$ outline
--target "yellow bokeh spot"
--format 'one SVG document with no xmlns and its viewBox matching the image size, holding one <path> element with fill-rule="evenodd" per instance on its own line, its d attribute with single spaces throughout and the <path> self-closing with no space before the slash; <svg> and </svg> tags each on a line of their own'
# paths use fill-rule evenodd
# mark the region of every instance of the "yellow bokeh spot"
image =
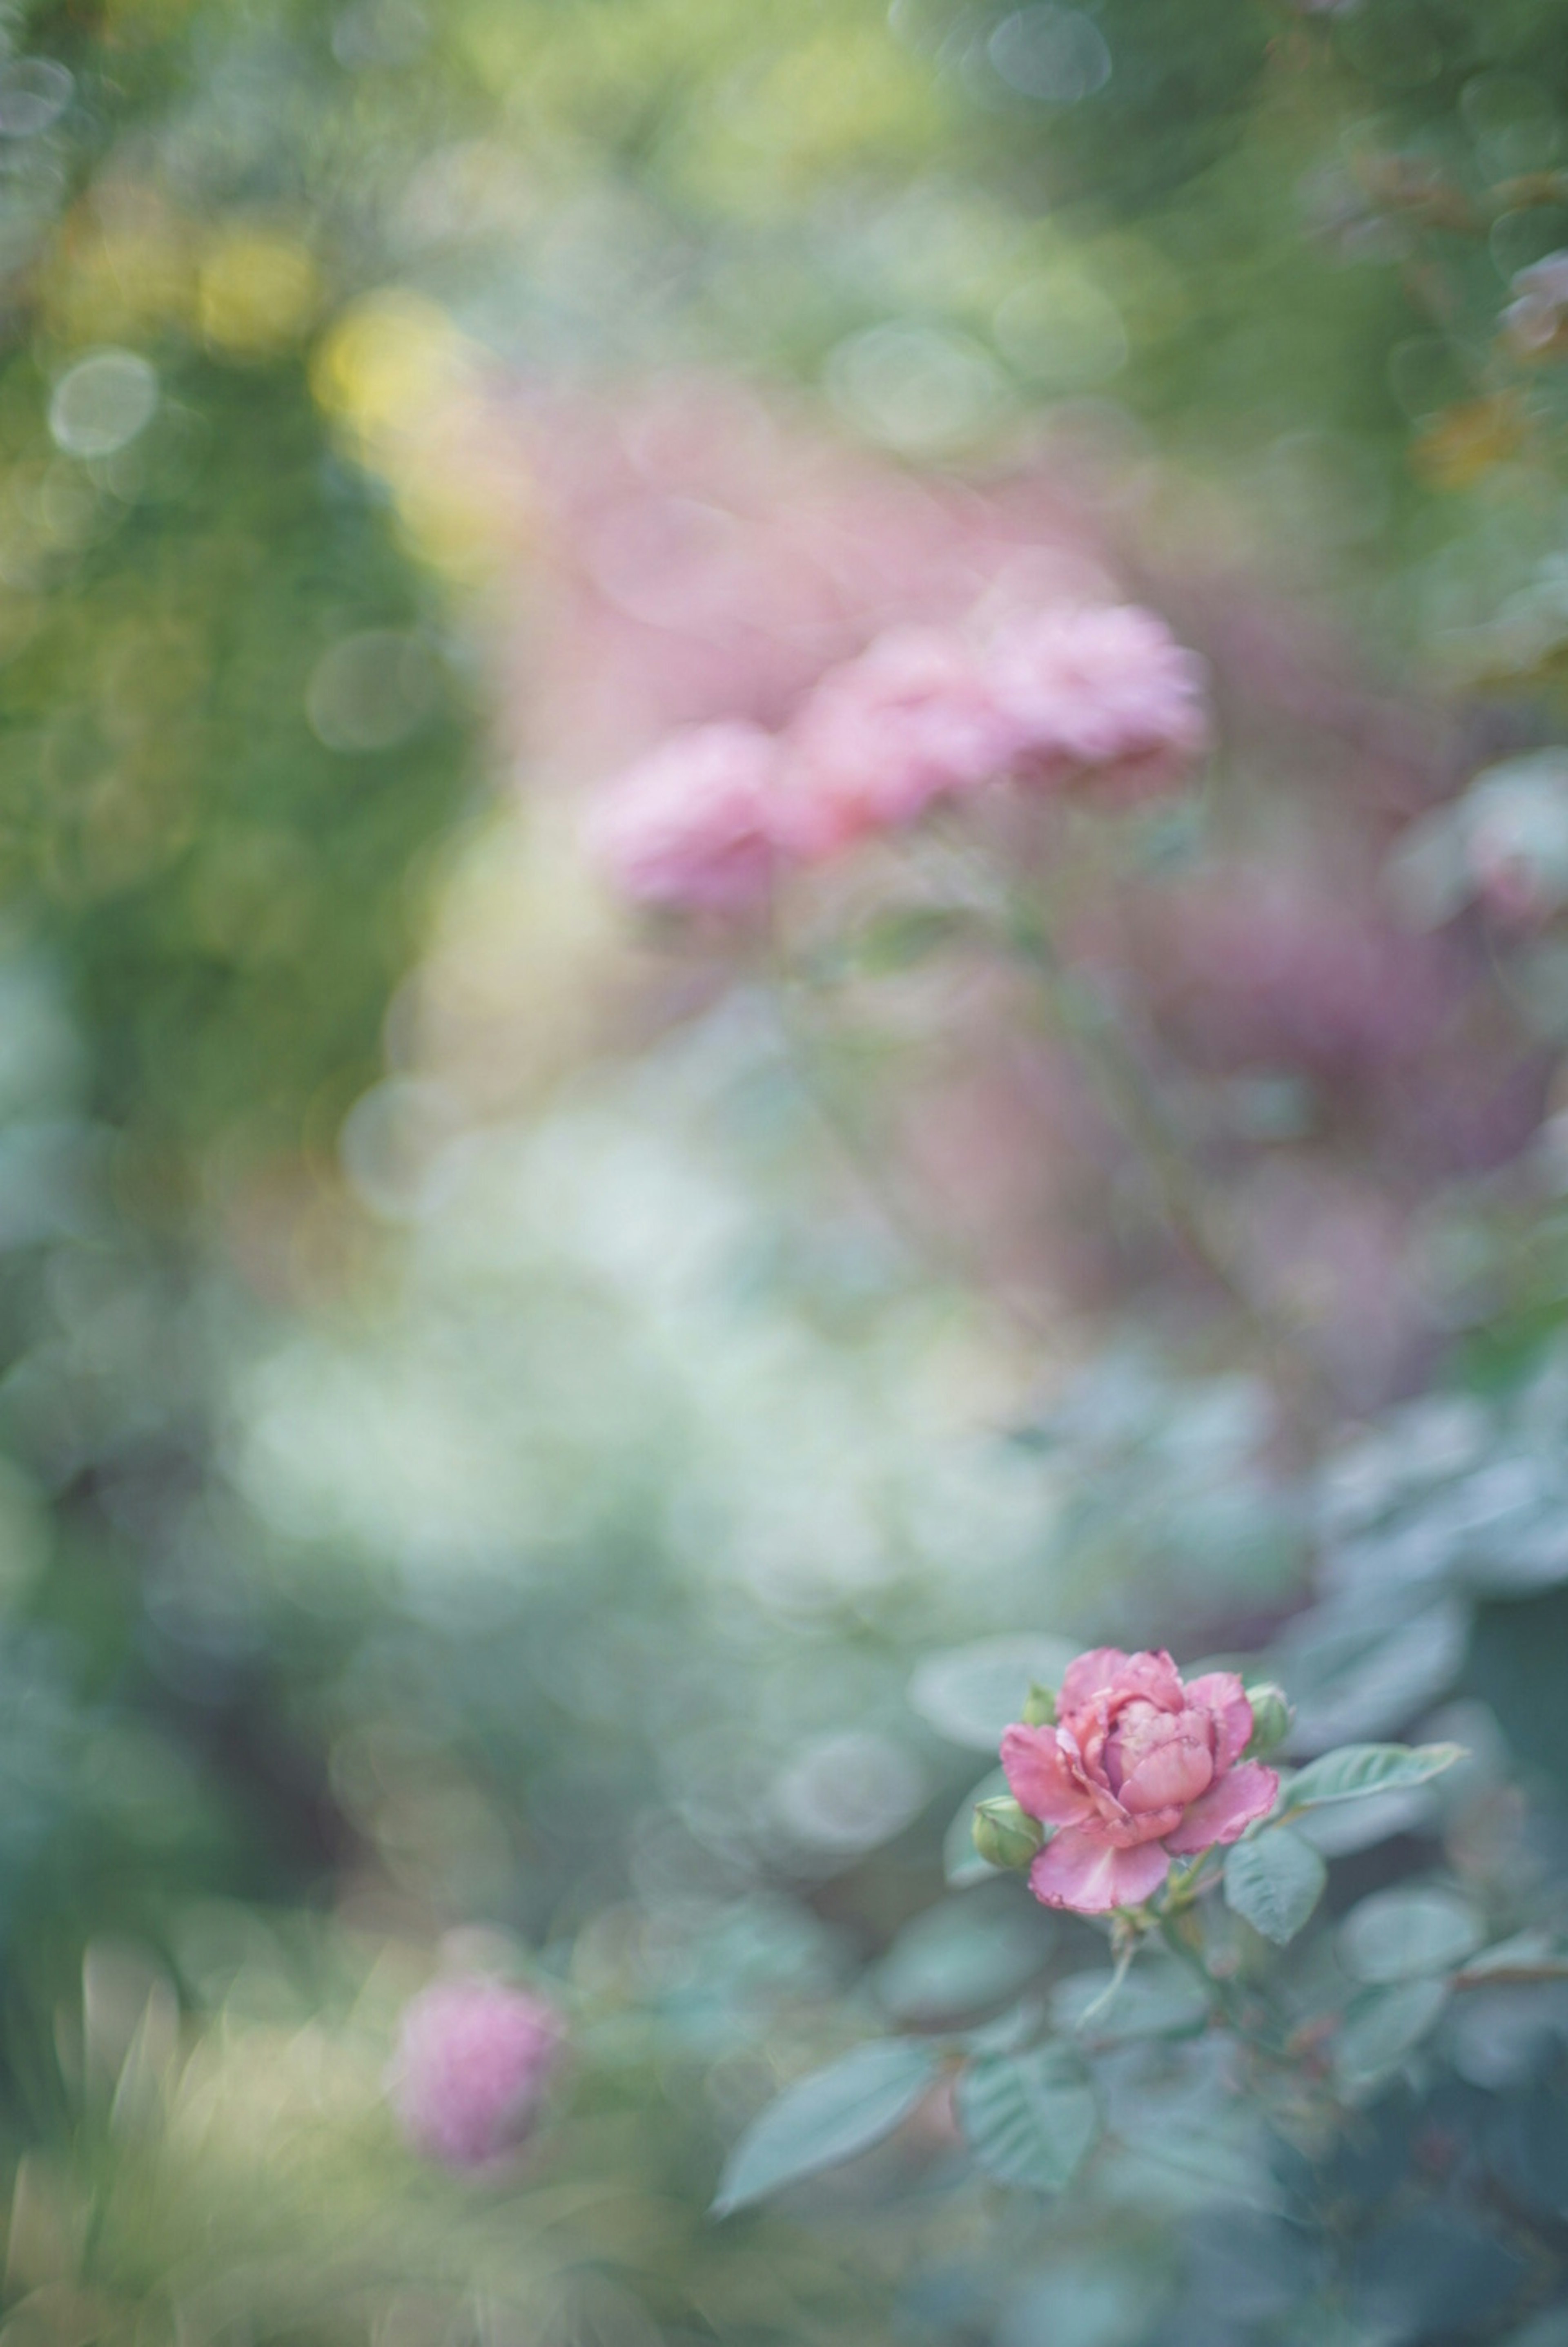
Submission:
<svg viewBox="0 0 1568 2347">
<path fill-rule="evenodd" d="M 476 354 L 441 307 L 413 293 L 393 290 L 371 294 L 344 311 L 320 345 L 311 370 L 312 387 L 321 406 L 362 437 L 372 455 L 386 437 L 411 430 L 473 377 Z"/>
<path fill-rule="evenodd" d="M 238 357 L 267 357 L 299 342 L 314 320 L 321 303 L 322 289 L 318 267 L 307 248 L 298 239 L 252 229 L 234 229 L 219 234 L 209 248 L 200 265 L 198 297 L 199 323 L 205 341 L 220 351 Z"/>
<path fill-rule="evenodd" d="M 1441 489 L 1460 490 L 1471 487 L 1519 454 L 1526 439 L 1526 419 L 1516 399 L 1502 394 L 1461 403 L 1433 417 L 1417 433 L 1410 458 L 1417 473 Z"/>
<path fill-rule="evenodd" d="M 458 581 L 476 582 L 515 548 L 534 526 L 535 490 L 525 460 L 488 413 L 483 355 L 437 305 L 412 293 L 388 290 L 365 298 L 338 318 L 318 347 L 311 372 L 318 403 L 337 421 L 361 463 L 382 475 L 392 489 L 405 538 L 420 558 Z"/>
</svg>

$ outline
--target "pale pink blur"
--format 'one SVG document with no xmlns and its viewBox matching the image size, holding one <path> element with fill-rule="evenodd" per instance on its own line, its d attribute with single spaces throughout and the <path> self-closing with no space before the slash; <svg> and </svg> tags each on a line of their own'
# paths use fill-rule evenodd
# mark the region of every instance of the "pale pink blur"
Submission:
<svg viewBox="0 0 1568 2347">
<path fill-rule="evenodd" d="M 403 2134 L 414 2148 L 453 2168 L 486 2167 L 515 2148 L 527 2132 L 562 2045 L 562 2019 L 552 2005 L 528 1992 L 481 1977 L 439 1981 L 414 1998 L 404 2011 L 390 2086 Z"/>
<path fill-rule="evenodd" d="M 635 903 L 741 912 L 768 898 L 779 854 L 776 805 L 780 754 L 775 740 L 755 725 L 734 722 L 682 729 L 634 764 L 597 798 L 585 826 L 588 849 L 617 890 Z"/>
<path fill-rule="evenodd" d="M 1203 664 L 1153 612 L 1132 605 L 1084 605 L 1017 615 L 1003 627 L 985 661 L 985 681 L 1002 724 L 1012 738 L 1012 761 L 1021 773 L 1049 787 L 1078 784 L 1108 799 L 1132 800 L 1157 794 L 1182 778 L 1208 747 L 1209 731 Z"/>
</svg>

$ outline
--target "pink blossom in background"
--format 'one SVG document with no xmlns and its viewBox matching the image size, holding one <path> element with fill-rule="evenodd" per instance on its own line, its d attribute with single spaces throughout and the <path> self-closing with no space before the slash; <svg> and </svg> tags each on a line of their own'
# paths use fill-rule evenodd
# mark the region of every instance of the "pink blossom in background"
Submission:
<svg viewBox="0 0 1568 2347">
<path fill-rule="evenodd" d="M 763 901 L 785 861 L 827 857 L 873 834 L 913 824 L 938 798 L 961 797 L 1013 771 L 1054 783 L 1088 774 L 1112 796 L 1138 797 L 1173 782 L 1207 740 L 1199 665 L 1154 615 L 1131 606 L 1055 610 L 1013 621 L 985 653 L 960 628 L 905 627 L 886 631 L 856 659 L 830 670 L 805 697 L 783 736 L 736 720 L 677 732 L 603 792 L 589 825 L 589 847 L 620 892 L 636 902 L 737 912 Z"/>
<path fill-rule="evenodd" d="M 1103 1648 L 1077 1657 L 1063 1677 L 1054 1727 L 1011 1726 L 1003 1736 L 1002 1760 L 1013 1795 L 1030 1815 L 1057 1829 L 1033 1862 L 1030 1886 L 1043 1904 L 1095 1913 L 1146 1901 L 1166 1880 L 1171 1860 L 1231 1842 L 1274 1805 L 1278 1781 L 1275 1770 L 1240 1758 L 1253 1732 L 1253 1713 L 1240 1679 L 1227 1671 L 1208 1674 L 1184 1685 L 1168 1654 Z"/>
<path fill-rule="evenodd" d="M 1365 882 L 1354 876 L 1309 879 L 1279 865 L 1237 860 L 1179 885 L 1138 893 L 1122 929 L 1120 947 L 1143 972 L 1157 1022 L 1185 1050 L 1216 1068 L 1302 1068 L 1333 1080 L 1422 1060 L 1454 1011 L 1461 989 L 1452 957 L 1440 942 L 1396 927 Z"/>
<path fill-rule="evenodd" d="M 808 857 L 830 852 L 871 832 L 911 823 L 940 797 L 971 791 L 1006 770 L 1012 748 L 1011 729 L 992 695 L 977 652 L 958 631 L 908 626 L 880 636 L 859 659 L 830 671 L 809 695 L 789 728 L 786 821 L 792 844 Z"/>
<path fill-rule="evenodd" d="M 620 893 L 636 903 L 736 914 L 764 902 L 772 886 L 779 856 L 777 795 L 779 760 L 777 741 L 756 725 L 735 722 L 689 728 L 673 735 L 602 791 L 585 829 L 589 851 Z"/>
<path fill-rule="evenodd" d="M 985 489 L 939 476 L 922 478 L 828 430 L 811 405 L 721 374 L 672 374 L 598 398 L 575 392 L 569 403 L 519 391 L 499 422 L 526 456 L 535 483 L 538 525 L 521 554 L 529 625 L 507 639 L 525 651 L 512 668 L 514 737 L 524 772 L 603 773 L 637 754 L 675 727 L 735 716 L 779 729 L 826 672 L 894 628 L 958 625 L 982 599 L 1106 598 L 1114 592 L 1102 536 L 1079 509 L 1080 465 L 1037 463 Z"/>
<path fill-rule="evenodd" d="M 483 1977 L 439 1981 L 412 2000 L 404 2011 L 391 2083 L 393 2100 L 405 2137 L 415 2149 L 454 2168 L 486 2166 L 517 2147 L 527 2129 L 561 2047 L 561 2017 L 545 2000 Z"/>
<path fill-rule="evenodd" d="M 1079 777 L 1105 795 L 1132 800 L 1159 793 L 1174 784 L 1205 752 L 1210 740 L 1202 662 L 1153 613 L 1135 605 L 1059 606 L 1010 620 L 1000 630 L 987 662 L 987 680 L 999 713 L 1013 733 L 1014 759 L 1019 772 L 1050 786 Z"/>
</svg>

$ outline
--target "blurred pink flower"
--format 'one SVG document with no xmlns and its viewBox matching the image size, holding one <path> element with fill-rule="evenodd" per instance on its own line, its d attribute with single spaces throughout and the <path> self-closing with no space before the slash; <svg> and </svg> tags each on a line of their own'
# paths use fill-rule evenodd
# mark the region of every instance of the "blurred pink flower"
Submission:
<svg viewBox="0 0 1568 2347">
<path fill-rule="evenodd" d="M 1330 1080 L 1420 1061 L 1455 1008 L 1460 992 L 1451 958 L 1440 944 L 1395 927 L 1358 876 L 1309 878 L 1282 865 L 1236 861 L 1157 893 L 1137 892 L 1119 943 L 1145 973 L 1156 1019 L 1179 1045 L 1212 1067 L 1301 1067 Z"/>
<path fill-rule="evenodd" d="M 998 634 L 986 664 L 987 681 L 1000 715 L 1012 732 L 1013 762 L 1020 774 L 1052 786 L 1080 779 L 1101 794 L 1129 801 L 1157 794 L 1176 784 L 1207 747 L 1209 733 L 1202 664 L 1152 612 L 1134 605 L 1062 606 L 1011 620 Z"/>
<path fill-rule="evenodd" d="M 515 2147 L 526 2132 L 545 2085 L 560 2052 L 561 2017 L 548 2003 L 524 1991 L 481 1977 L 439 1981 L 413 1999 L 403 2013 L 390 2087 L 403 2132 L 413 2147 L 452 2168 L 469 2168 L 488 2165 Z"/>
<path fill-rule="evenodd" d="M 1222 1671 L 1184 1684 L 1168 1654 L 1104 1648 L 1079 1656 L 1063 1676 L 1055 1727 L 1011 1726 L 1003 1735 L 1001 1758 L 1013 1794 L 1030 1815 L 1057 1829 L 1032 1864 L 1030 1887 L 1043 1903 L 1080 1912 L 1100 1912 L 1149 1900 L 1166 1879 L 1171 1859 L 1231 1842 L 1272 1807 L 1278 1788 L 1276 1771 L 1240 1758 L 1253 1732 L 1253 1712 L 1239 1677 Z"/>
<path fill-rule="evenodd" d="M 809 697 L 787 735 L 789 762 L 785 818 L 791 845 L 807 856 L 829 852 L 868 833 L 912 822 L 937 798 L 974 789 L 1006 770 L 1012 748 L 1013 732 L 990 692 L 978 656 L 961 634 L 935 628 L 906 627 L 881 635 L 861 656 L 830 671 Z"/>
<path fill-rule="evenodd" d="M 776 739 L 749 723 L 729 722 L 690 728 L 675 733 L 603 790 L 585 827 L 589 850 L 620 893 L 638 903 L 732 913 L 747 911 L 767 898 L 778 864 L 777 792 L 779 754 Z"/>
</svg>

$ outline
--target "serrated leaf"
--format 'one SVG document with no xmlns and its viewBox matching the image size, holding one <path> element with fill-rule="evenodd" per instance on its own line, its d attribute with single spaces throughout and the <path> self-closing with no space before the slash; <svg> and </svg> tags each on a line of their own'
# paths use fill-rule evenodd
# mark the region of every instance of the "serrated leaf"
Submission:
<svg viewBox="0 0 1568 2347">
<path fill-rule="evenodd" d="M 1004 1772 L 998 1768 L 981 1779 L 962 1803 L 945 1834 L 942 1848 L 944 1877 L 950 1890 L 962 1890 L 1002 1876 L 1006 1870 L 995 1867 L 980 1856 L 973 1844 L 972 1830 L 974 1809 L 980 1801 L 1005 1795 L 1009 1789 Z"/>
<path fill-rule="evenodd" d="M 910 1706 L 937 1732 L 956 1744 L 995 1753 L 1004 1727 L 1019 1719 L 1032 1681 L 1054 1686 L 1077 1651 L 1069 1642 L 1041 1635 L 1020 1634 L 991 1637 L 927 1656 L 917 1667 L 908 1686 Z"/>
<path fill-rule="evenodd" d="M 1441 1889 L 1390 1889 L 1371 1895 L 1351 1910 L 1339 1927 L 1338 1948 L 1341 1963 L 1353 1978 L 1374 1986 L 1451 1972 L 1482 1945 L 1485 1934 L 1481 1918 L 1466 1901 Z"/>
<path fill-rule="evenodd" d="M 1288 1786 L 1280 1813 L 1286 1816 L 1324 1804 L 1419 1786 L 1430 1781 L 1464 1757 L 1461 1746 L 1441 1744 L 1414 1747 L 1388 1744 L 1348 1745 L 1306 1765 Z"/>
<path fill-rule="evenodd" d="M 1447 1983 L 1441 1980 L 1417 1979 L 1369 1990 L 1347 2009 L 1335 2053 L 1335 2068 L 1341 2086 L 1354 2095 L 1373 2086 L 1393 2070 L 1431 2029 L 1448 1998 Z"/>
<path fill-rule="evenodd" d="M 964 2134 L 981 2165 L 999 2180 L 1020 2188 L 1049 2193 L 1061 2190 L 1071 2179 L 1090 2147 L 1098 2128 L 1098 2107 L 1080 2066 L 1062 2046 L 1047 2045 L 1020 2056 L 985 2056 L 972 2061 L 960 2078 L 954 2101 Z"/>
<path fill-rule="evenodd" d="M 830 2065 L 798 2082 L 764 2110 L 741 2137 L 728 2159 L 713 2205 L 714 2214 L 724 2216 L 795 2181 L 858 2156 L 891 2133 L 928 2091 L 938 2072 L 938 2054 L 931 2045 L 913 2038 L 896 2038 L 862 2045 Z"/>
<path fill-rule="evenodd" d="M 1227 1853 L 1224 1869 L 1224 1896 L 1229 1908 L 1275 1945 L 1286 1945 L 1306 1924 L 1327 1882 L 1326 1860 L 1305 1839 L 1285 1828 L 1274 1828 L 1235 1844 Z"/>
</svg>

